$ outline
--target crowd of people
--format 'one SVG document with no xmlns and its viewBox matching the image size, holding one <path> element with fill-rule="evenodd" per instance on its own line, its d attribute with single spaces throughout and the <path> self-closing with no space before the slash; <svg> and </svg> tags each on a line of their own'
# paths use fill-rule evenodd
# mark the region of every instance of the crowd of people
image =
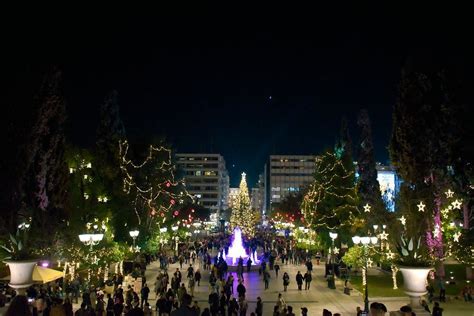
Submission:
<svg viewBox="0 0 474 316">
<path fill-rule="evenodd" d="M 64 284 L 62 279 L 47 285 L 35 285 L 28 289 L 27 297 L 35 302 L 30 314 L 24 315 L 63 316 L 75 315 L 79 316 L 154 315 L 166 316 L 185 315 L 208 316 L 226 316 L 263 315 L 264 303 L 261 297 L 256 298 L 255 308 L 250 311 L 247 290 L 244 280 L 246 273 L 251 271 L 252 263 L 250 258 L 246 259 L 238 258 L 237 265 L 230 274 L 228 265 L 224 258 L 229 246 L 223 238 L 214 238 L 193 246 L 182 245 L 177 255 L 169 255 L 164 252 L 154 256 L 147 257 L 145 262 L 159 261 L 160 269 L 155 280 L 147 281 L 144 275 L 144 268 L 139 266 L 134 272 L 135 276 L 141 276 L 141 286 L 137 287 L 124 281 L 124 276 L 114 273 L 109 280 L 93 286 L 80 277 Z M 264 240 L 247 246 L 250 254 L 253 248 L 263 254 L 257 269 L 266 290 L 273 276 L 282 282 L 281 292 L 286 292 L 294 279 L 295 285 L 290 286 L 299 291 L 311 291 L 313 262 L 307 252 L 291 248 L 284 239 Z M 308 310 L 305 306 L 296 312 L 291 305 L 286 304 L 283 295 L 279 293 L 273 309 L 266 307 L 266 313 L 272 312 L 274 316 L 283 316 L 308 315 Z M 207 304 L 200 305 L 195 298 L 196 287 L 200 287 L 203 274 L 209 275 Z M 280 275 L 281 266 L 289 264 L 299 266 L 304 264 L 305 268 L 292 276 L 286 270 Z M 385 305 L 378 303 L 371 303 L 371 315 L 383 315 L 387 312 Z M 463 290 L 463 296 L 466 301 L 472 301 L 472 289 L 467 285 Z M 13 301 L 10 309 L 17 310 L 6 315 L 19 315 L 20 303 Z M 437 302 L 433 308 L 433 315 L 442 315 L 442 310 Z M 404 315 L 413 315 L 408 305 L 399 310 Z M 156 299 L 154 305 L 149 304 L 149 296 L 154 292 Z M 73 303 L 81 302 L 80 308 L 73 313 Z M 319 258 L 324 255 L 319 251 L 316 255 L 316 264 L 319 264 Z M 179 267 L 170 269 L 169 263 L 177 263 Z M 336 315 L 327 310 L 322 315 Z M 357 315 L 363 314 L 359 307 Z M 113 291 L 104 291 L 107 287 Z"/>
</svg>

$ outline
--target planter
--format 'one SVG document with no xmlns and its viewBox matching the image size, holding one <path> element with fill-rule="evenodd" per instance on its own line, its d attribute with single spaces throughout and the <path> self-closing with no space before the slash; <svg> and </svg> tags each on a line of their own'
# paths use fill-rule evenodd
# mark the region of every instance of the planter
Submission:
<svg viewBox="0 0 474 316">
<path fill-rule="evenodd" d="M 32 275 L 33 275 L 33 271 L 37 263 L 37 260 L 31 260 L 15 261 L 7 260 L 3 261 L 8 265 L 10 272 L 10 281 L 9 286 L 16 290 L 18 295 L 24 295 L 27 288 L 33 284 Z"/>
<path fill-rule="evenodd" d="M 427 293 L 426 286 L 427 279 L 428 275 L 432 268 L 428 267 L 415 267 L 399 266 L 399 270 L 400 270 L 403 276 L 405 293 L 410 297 L 410 304 L 413 308 L 418 310 L 423 308 L 420 304 L 420 297 Z"/>
</svg>

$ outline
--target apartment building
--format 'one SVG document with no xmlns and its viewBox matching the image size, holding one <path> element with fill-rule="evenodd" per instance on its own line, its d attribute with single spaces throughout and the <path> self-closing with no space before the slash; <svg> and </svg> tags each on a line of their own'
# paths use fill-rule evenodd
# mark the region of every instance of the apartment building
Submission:
<svg viewBox="0 0 474 316">
<path fill-rule="evenodd" d="M 196 198 L 199 204 L 210 209 L 216 214 L 228 208 L 229 181 L 229 177 L 224 158 L 221 154 L 201 153 L 176 153 L 177 166 L 183 172 L 187 191 Z"/>
</svg>

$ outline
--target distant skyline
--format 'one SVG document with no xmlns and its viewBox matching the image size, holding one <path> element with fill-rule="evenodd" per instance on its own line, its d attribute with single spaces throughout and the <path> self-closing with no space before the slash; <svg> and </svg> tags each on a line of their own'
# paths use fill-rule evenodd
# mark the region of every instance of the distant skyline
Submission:
<svg viewBox="0 0 474 316">
<path fill-rule="evenodd" d="M 268 22 L 260 16 L 243 19 L 239 16 L 216 15 L 209 11 L 184 16 L 170 15 L 165 18 L 150 14 L 138 16 L 88 16 L 86 20 L 66 17 L 34 24 L 35 19 L 19 26 L 15 36 L 5 39 L 13 53 L 4 70 L 10 84 L 6 98 L 12 116 L 17 118 L 23 113 L 30 113 L 33 95 L 38 90 L 41 76 L 50 64 L 59 64 L 64 72 L 64 88 L 68 112 L 68 139 L 75 144 L 86 146 L 93 144 L 98 120 L 98 109 L 104 98 L 112 89 L 118 90 L 121 115 L 129 137 L 142 139 L 163 136 L 178 152 L 214 152 L 224 155 L 231 179 L 231 186 L 237 186 L 243 171 L 247 172 L 249 186 L 253 187 L 270 154 L 317 154 L 335 143 L 343 116 L 349 120 L 354 147 L 358 143 L 357 114 L 360 109 L 367 108 L 372 121 L 376 159 L 384 164 L 388 158 L 387 148 L 391 129 L 391 109 L 396 100 L 401 69 L 407 57 L 458 59 L 456 45 L 463 37 L 445 25 L 437 25 L 434 15 L 432 28 L 424 25 L 429 22 L 388 10 L 375 15 L 362 6 L 354 6 L 353 10 L 335 11 L 337 18 L 317 11 L 310 20 L 295 15 L 285 20 L 268 14 Z"/>
</svg>

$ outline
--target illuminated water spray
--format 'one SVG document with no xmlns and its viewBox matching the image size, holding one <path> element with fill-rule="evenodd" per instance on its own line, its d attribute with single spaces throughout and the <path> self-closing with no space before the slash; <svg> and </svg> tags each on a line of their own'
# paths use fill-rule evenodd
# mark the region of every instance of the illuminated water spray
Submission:
<svg viewBox="0 0 474 316">
<path fill-rule="evenodd" d="M 241 229 L 239 227 L 235 227 L 233 234 L 233 238 L 231 246 L 229 248 L 227 256 L 224 252 L 224 259 L 228 264 L 233 266 L 237 265 L 238 259 L 240 258 L 244 259 L 244 265 L 249 256 L 245 250 L 243 246 Z M 252 266 L 260 263 L 258 259 L 255 250 L 250 257 L 252 261 Z"/>
</svg>

